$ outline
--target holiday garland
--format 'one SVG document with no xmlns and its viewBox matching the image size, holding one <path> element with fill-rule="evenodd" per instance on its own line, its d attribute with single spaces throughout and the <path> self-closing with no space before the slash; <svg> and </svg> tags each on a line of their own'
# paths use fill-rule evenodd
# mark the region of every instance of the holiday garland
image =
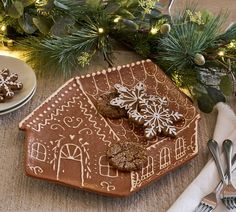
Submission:
<svg viewBox="0 0 236 212">
<path fill-rule="evenodd" d="M 156 0 L 110 0 L 104 1 L 96 0 L 3 0 L 0 6 L 0 24 L 2 40 L 6 43 L 16 42 L 16 46 L 25 49 L 28 62 L 37 67 L 40 71 L 47 70 L 44 66 L 48 67 L 52 66 L 57 73 L 68 74 L 72 71 L 77 69 L 78 65 L 87 66 L 95 53 L 101 53 L 108 64 L 112 67 L 112 57 L 114 40 L 132 49 L 145 58 L 150 58 L 163 68 L 163 69 L 179 87 L 187 91 L 191 97 L 197 99 L 200 109 L 209 113 L 218 101 L 225 101 L 224 95 L 228 95 L 234 92 L 236 49 L 236 25 L 231 25 L 226 31 L 222 28 L 226 19 L 226 14 L 222 13 L 216 16 L 206 11 L 197 11 L 195 7 L 187 8 L 175 17 L 170 15 L 170 9 L 173 2 L 172 0 L 166 5 L 162 5 Z"/>
</svg>

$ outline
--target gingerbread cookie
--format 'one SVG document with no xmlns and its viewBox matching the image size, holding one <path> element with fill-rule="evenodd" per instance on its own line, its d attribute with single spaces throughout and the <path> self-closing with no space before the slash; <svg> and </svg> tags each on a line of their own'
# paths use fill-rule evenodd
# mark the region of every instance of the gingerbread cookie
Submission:
<svg viewBox="0 0 236 212">
<path fill-rule="evenodd" d="M 118 96 L 118 93 L 116 92 L 111 92 L 113 93 L 108 93 L 100 95 L 98 99 L 97 100 L 96 107 L 99 113 L 105 117 L 115 119 L 127 117 L 127 113 L 125 109 L 123 108 L 112 106 L 110 103 L 110 101 Z"/>
<path fill-rule="evenodd" d="M 128 89 L 128 88 L 124 86 L 119 84 L 115 84 L 114 86 L 117 91 L 119 94 L 120 95 L 116 98 L 111 100 L 110 103 L 111 105 L 121 107 L 119 108 L 124 108 L 129 111 L 129 110 L 133 110 L 138 109 L 139 101 L 143 99 L 143 98 L 146 94 L 146 89 L 145 85 L 141 82 L 138 82 L 132 89 Z"/>
<path fill-rule="evenodd" d="M 174 125 L 173 126 L 174 122 L 178 122 L 182 119 L 183 115 L 175 111 L 173 111 L 166 107 L 166 102 L 167 104 L 166 98 L 158 98 L 158 101 L 153 101 L 143 100 L 140 104 L 141 109 L 140 110 L 140 115 L 143 116 L 144 122 L 145 132 L 145 136 L 147 139 L 151 139 L 157 135 L 157 133 L 162 133 L 165 135 L 172 136 L 176 136 L 176 129 Z"/>
<path fill-rule="evenodd" d="M 19 90 L 23 88 L 23 84 L 20 82 L 16 82 L 17 78 L 18 80 L 18 75 L 14 73 L 9 73 L 11 72 L 7 69 L 3 69 L 0 73 L 0 92 L 4 98 L 8 99 L 13 97 L 14 96 L 14 92 L 15 90 Z"/>
<path fill-rule="evenodd" d="M 139 110 L 139 103 L 147 96 L 146 92 L 146 88 L 144 84 L 142 82 L 138 82 L 132 89 L 128 89 L 128 88 L 124 86 L 119 84 L 115 84 L 114 86 L 117 91 L 119 94 L 119 96 L 114 99 L 111 100 L 110 103 L 113 106 L 117 106 L 121 108 L 123 108 L 127 110 L 127 113 L 131 118 L 135 116 L 131 115 L 133 113 L 137 113 L 135 112 Z M 138 121 L 134 119 L 137 123 L 142 124 L 140 120 Z"/>
<path fill-rule="evenodd" d="M 178 121 L 182 119 L 182 114 L 178 113 L 179 112 L 172 111 L 167 108 L 167 100 L 164 96 L 163 98 L 155 95 L 147 95 L 145 85 L 141 82 L 137 83 L 131 90 L 119 84 L 115 84 L 114 86 L 117 90 L 120 96 L 110 101 L 111 105 L 120 107 L 121 108 L 125 108 L 130 119 L 141 125 L 143 125 L 145 129 L 145 136 L 147 139 L 151 139 L 155 137 L 157 133 L 161 133 L 168 136 L 176 136 L 176 129 L 173 125 L 173 123 Z"/>
<path fill-rule="evenodd" d="M 122 171 L 132 171 L 136 170 L 141 169 L 143 165 L 147 162 L 147 150 L 141 145 L 137 143 L 131 142 L 120 142 L 122 143 L 117 143 L 113 145 L 108 149 L 107 154 L 108 159 L 110 164 L 115 168 Z"/>
</svg>

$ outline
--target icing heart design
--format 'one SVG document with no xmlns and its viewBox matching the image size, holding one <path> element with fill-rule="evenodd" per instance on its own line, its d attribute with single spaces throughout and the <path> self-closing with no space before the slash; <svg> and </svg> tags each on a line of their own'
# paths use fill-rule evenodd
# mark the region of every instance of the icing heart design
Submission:
<svg viewBox="0 0 236 212">
<path fill-rule="evenodd" d="M 75 136 L 76 135 L 69 135 L 70 139 L 73 140 Z"/>
</svg>

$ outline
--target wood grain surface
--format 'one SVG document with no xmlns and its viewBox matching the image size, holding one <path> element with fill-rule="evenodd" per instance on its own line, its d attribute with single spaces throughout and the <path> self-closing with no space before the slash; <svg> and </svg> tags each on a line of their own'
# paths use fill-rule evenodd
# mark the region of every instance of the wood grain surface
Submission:
<svg viewBox="0 0 236 212">
<path fill-rule="evenodd" d="M 210 114 L 201 114 L 201 120 L 199 126 L 199 153 L 197 157 L 183 167 L 167 175 L 160 180 L 153 183 L 141 191 L 128 198 L 121 198 L 115 199 L 94 194 L 30 178 L 25 176 L 23 165 L 23 155 L 24 133 L 18 130 L 18 123 L 35 108 L 39 105 L 52 93 L 70 77 L 66 78 L 55 76 L 52 78 L 38 78 L 38 84 L 36 94 L 30 102 L 20 109 L 7 115 L 0 116 L 0 211 L 42 211 L 47 212 L 68 211 L 90 212 L 94 211 L 103 212 L 137 212 L 141 211 L 154 212 L 165 212 L 177 198 L 198 174 L 208 159 L 208 152 L 206 146 L 207 140 L 212 136 L 217 115 L 215 111 Z M 223 1 L 219 0 L 209 1 L 199 0 L 199 8 L 208 9 L 218 13 L 222 9 L 228 9 L 232 11 L 228 23 L 236 19 L 236 14 L 232 14 L 236 8 L 236 4 L 235 0 L 227 0 Z M 128 51 L 117 49 L 115 56 L 115 65 L 126 64 L 140 59 L 137 55 Z M 97 57 L 86 69 L 78 70 L 77 75 L 86 72 L 92 72 L 108 67 L 101 57 Z M 228 102 L 234 110 L 236 107 L 236 97 L 228 98 Z M 185 1 L 177 0 L 174 6 L 174 10 L 183 7 Z"/>
</svg>

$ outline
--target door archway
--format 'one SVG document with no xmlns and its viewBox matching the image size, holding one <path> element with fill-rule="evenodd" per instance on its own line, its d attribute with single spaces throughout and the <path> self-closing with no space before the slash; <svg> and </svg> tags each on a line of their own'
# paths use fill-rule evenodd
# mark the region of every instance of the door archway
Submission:
<svg viewBox="0 0 236 212">
<path fill-rule="evenodd" d="M 84 184 L 84 171 L 82 153 L 81 149 L 78 145 L 71 143 L 67 143 L 69 144 L 65 144 L 60 148 L 58 160 L 57 175 L 57 180 L 69 179 L 68 178 L 69 175 L 70 177 L 70 181 L 82 182 L 81 183 L 82 187 Z"/>
</svg>

